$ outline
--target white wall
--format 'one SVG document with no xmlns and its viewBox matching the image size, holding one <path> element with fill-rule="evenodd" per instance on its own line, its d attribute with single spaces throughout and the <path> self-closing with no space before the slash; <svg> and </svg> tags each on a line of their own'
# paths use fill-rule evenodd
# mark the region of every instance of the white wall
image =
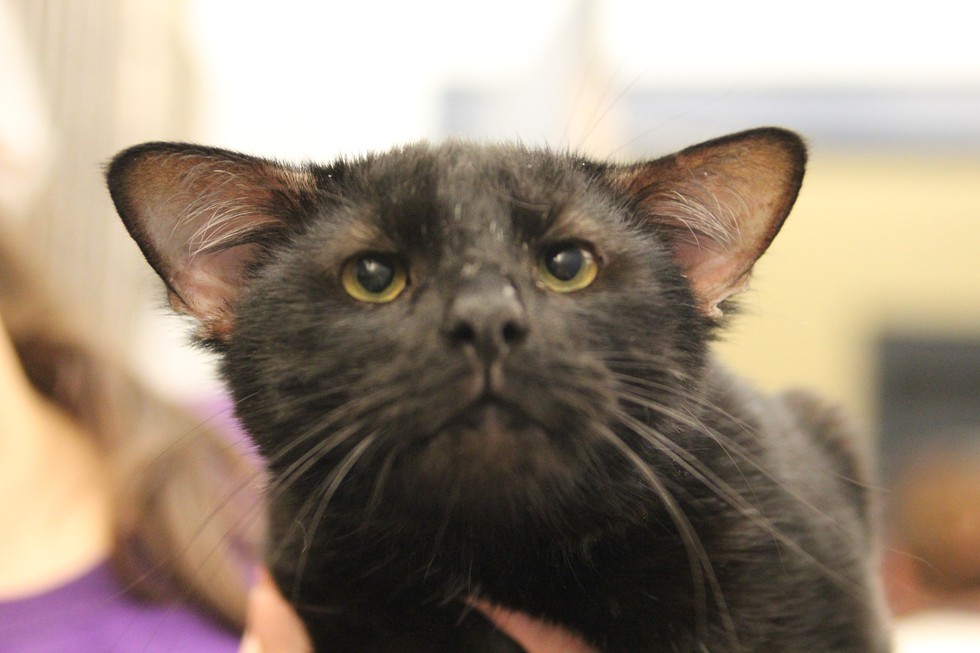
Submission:
<svg viewBox="0 0 980 653">
<path fill-rule="evenodd" d="M 634 0 L 497 0 L 491 3 L 464 3 L 452 0 L 329 2 L 290 0 L 266 3 L 225 0 L 193 0 L 188 6 L 190 37 L 204 71 L 204 107 L 199 132 L 202 139 L 284 157 L 332 157 L 440 134 L 440 96 L 450 84 L 498 91 L 526 110 L 531 103 L 551 103 L 550 111 L 532 111 L 535 121 L 522 120 L 517 110 L 503 136 L 535 140 L 541 134 L 560 133 L 573 109 L 591 114 L 603 113 L 625 87 L 673 86 L 717 89 L 722 103 L 726 92 L 759 85 L 803 87 L 817 85 L 918 87 L 980 84 L 980 51 L 968 2 L 944 0 L 923 4 L 830 0 L 818 3 L 754 0 L 738 2 L 642 2 Z M 564 97 L 542 98 L 541 89 L 563 91 Z M 591 74 L 596 82 L 583 95 L 581 81 Z"/>
</svg>

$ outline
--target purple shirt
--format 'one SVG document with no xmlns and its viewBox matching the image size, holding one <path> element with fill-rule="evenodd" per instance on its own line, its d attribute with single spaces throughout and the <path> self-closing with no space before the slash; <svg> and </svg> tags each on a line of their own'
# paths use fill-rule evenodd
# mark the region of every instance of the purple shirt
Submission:
<svg viewBox="0 0 980 653">
<path fill-rule="evenodd" d="M 186 606 L 148 604 L 128 595 L 107 564 L 103 563 L 68 583 L 38 595 L 11 601 L 0 601 L 0 653 L 235 653 L 238 649 L 238 637 L 202 617 Z"/>
</svg>

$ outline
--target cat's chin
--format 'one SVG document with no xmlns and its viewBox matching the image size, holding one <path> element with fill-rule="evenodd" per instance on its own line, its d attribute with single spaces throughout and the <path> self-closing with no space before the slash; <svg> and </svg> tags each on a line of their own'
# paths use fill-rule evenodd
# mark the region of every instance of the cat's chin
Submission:
<svg viewBox="0 0 980 653">
<path fill-rule="evenodd" d="M 490 475 L 514 472 L 531 472 L 534 468 L 546 463 L 547 453 L 551 448 L 550 439 L 544 429 L 517 407 L 494 401 L 483 400 L 475 403 L 443 427 L 430 442 L 431 448 L 449 455 L 454 460 L 446 460 L 451 465 L 476 465 Z"/>
<path fill-rule="evenodd" d="M 421 442 L 410 455 L 414 479 L 432 487 L 439 494 L 464 504 L 503 501 L 522 501 L 522 494 L 541 491 L 569 475 L 569 461 L 556 437 L 514 405 L 492 400 L 480 400 L 467 407 L 430 437 Z"/>
</svg>

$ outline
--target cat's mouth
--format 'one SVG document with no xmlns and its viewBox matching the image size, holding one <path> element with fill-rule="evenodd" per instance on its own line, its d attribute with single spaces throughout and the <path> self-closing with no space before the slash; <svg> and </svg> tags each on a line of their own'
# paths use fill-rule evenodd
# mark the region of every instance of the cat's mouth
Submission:
<svg viewBox="0 0 980 653">
<path fill-rule="evenodd" d="M 416 439 L 405 450 L 401 462 L 393 473 L 393 502 L 397 505 L 407 501 L 418 514 L 429 514 L 442 521 L 451 510 L 457 517 L 467 519 L 480 514 L 481 522 L 473 527 L 482 528 L 503 515 L 509 515 L 516 506 L 544 506 L 543 497 L 570 476 L 572 470 L 564 447 L 556 446 L 554 434 L 514 403 L 492 397 L 481 397 L 457 411 L 449 420 L 433 429 L 427 437 Z"/>
<path fill-rule="evenodd" d="M 545 429 L 517 404 L 492 395 L 483 395 L 466 406 L 439 428 L 433 438 L 433 444 L 441 450 L 454 452 L 453 456 L 460 465 L 469 462 L 484 464 L 490 463 L 499 469 L 525 466 L 547 446 L 549 438 Z"/>
<path fill-rule="evenodd" d="M 478 430 L 488 437 L 499 437 L 507 433 L 523 432 L 529 429 L 541 429 L 540 425 L 516 403 L 486 393 L 466 406 L 444 426 L 443 430 Z"/>
</svg>

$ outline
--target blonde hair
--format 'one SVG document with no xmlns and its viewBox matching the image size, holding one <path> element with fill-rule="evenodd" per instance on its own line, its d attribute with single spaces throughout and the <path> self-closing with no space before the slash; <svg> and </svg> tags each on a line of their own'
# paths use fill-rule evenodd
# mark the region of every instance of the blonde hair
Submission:
<svg viewBox="0 0 980 653">
<path fill-rule="evenodd" d="M 102 351 L 79 327 L 65 303 L 57 300 L 24 256 L 22 246 L 0 231 L 0 312 L 24 370 L 37 391 L 51 400 L 95 438 L 102 453 L 113 491 L 114 545 L 112 561 L 124 584 L 151 601 L 185 600 L 229 626 L 243 627 L 247 591 L 262 529 L 258 465 L 239 447 L 198 418 L 153 394 L 108 352 Z"/>
</svg>

